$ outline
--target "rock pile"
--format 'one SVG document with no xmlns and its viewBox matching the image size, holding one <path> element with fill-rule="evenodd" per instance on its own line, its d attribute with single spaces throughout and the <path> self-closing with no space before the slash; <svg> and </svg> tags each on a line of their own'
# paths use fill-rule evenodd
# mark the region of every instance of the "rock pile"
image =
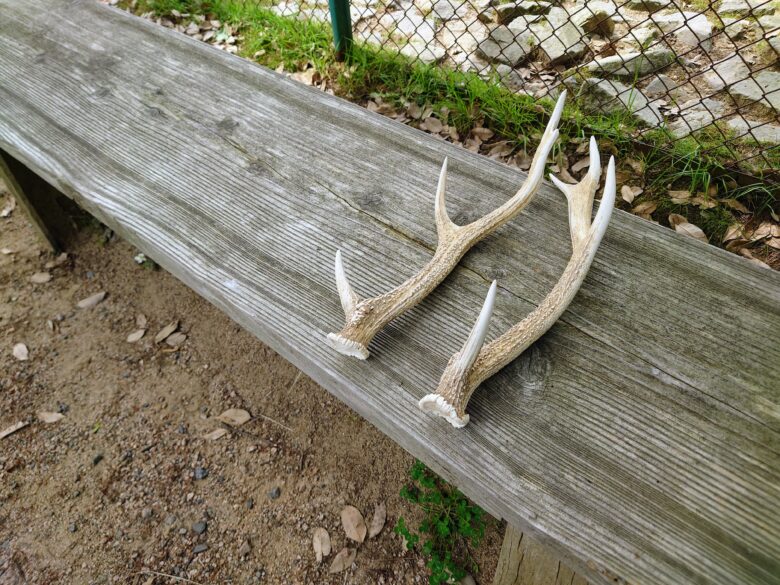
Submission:
<svg viewBox="0 0 780 585">
<path fill-rule="evenodd" d="M 399 0 L 353 0 L 350 7 L 357 40 L 384 46 L 429 63 L 441 63 L 487 75 L 497 73 L 513 90 L 538 97 L 555 95 L 562 84 L 576 91 L 581 106 L 602 113 L 626 112 L 641 124 L 656 127 L 665 124 L 676 136 L 684 136 L 718 121 L 725 131 L 751 134 L 762 141 L 780 143 L 780 127 L 777 123 L 780 107 L 780 0 L 722 0 L 717 11 L 702 12 L 678 0 L 631 0 L 617 4 L 612 0 Z M 325 0 L 300 5 L 284 0 L 274 8 L 278 13 L 325 20 L 330 19 Z"/>
</svg>

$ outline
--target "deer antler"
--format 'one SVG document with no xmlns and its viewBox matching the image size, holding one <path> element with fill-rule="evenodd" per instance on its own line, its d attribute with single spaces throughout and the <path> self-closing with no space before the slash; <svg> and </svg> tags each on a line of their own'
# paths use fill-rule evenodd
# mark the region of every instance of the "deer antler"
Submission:
<svg viewBox="0 0 780 585">
<path fill-rule="evenodd" d="M 497 283 L 492 284 L 476 324 L 462 349 L 452 356 L 442 376 L 436 393 L 427 395 L 420 400 L 419 406 L 423 410 L 443 417 L 455 427 L 463 427 L 469 422 L 469 415 L 465 413 L 466 406 L 473 392 L 482 382 L 496 373 L 517 357 L 551 327 L 566 309 L 578 291 L 590 267 L 608 225 L 614 205 L 616 190 L 615 167 L 614 158 L 610 158 L 603 196 L 595 219 L 590 222 L 594 196 L 601 172 L 599 155 L 595 139 L 590 140 L 590 170 L 580 183 L 575 185 L 565 184 L 551 176 L 553 182 L 568 198 L 569 221 L 572 244 L 572 256 L 559 281 L 533 312 L 498 338 L 482 347 L 493 306 Z"/>
<path fill-rule="evenodd" d="M 565 90 L 559 98 L 534 157 L 526 181 L 511 199 L 487 215 L 465 226 L 458 226 L 451 221 L 446 211 L 445 196 L 448 159 L 445 159 L 440 173 L 435 202 L 435 217 L 439 242 L 433 258 L 418 273 L 396 288 L 389 292 L 374 298 L 362 299 L 353 291 L 346 278 L 340 251 L 336 252 L 335 269 L 337 287 L 346 318 L 346 324 L 338 334 L 330 333 L 327 337 L 328 344 L 341 353 L 365 360 L 369 355 L 368 346 L 373 337 L 389 322 L 420 302 L 448 275 L 467 251 L 476 243 L 518 214 L 530 201 L 542 182 L 546 160 L 558 136 L 557 125 L 561 115 L 566 95 Z"/>
</svg>

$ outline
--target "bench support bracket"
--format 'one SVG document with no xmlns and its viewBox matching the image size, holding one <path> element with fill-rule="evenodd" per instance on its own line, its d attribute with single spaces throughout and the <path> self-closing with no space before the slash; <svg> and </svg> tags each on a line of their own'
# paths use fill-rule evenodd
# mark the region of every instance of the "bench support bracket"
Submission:
<svg viewBox="0 0 780 585">
<path fill-rule="evenodd" d="M 31 223 L 49 251 L 56 252 L 61 250 L 63 240 L 67 233 L 69 224 L 68 217 L 57 202 L 56 190 L 21 163 L 5 152 L 0 151 L 0 179 L 4 181 L 7 187 L 19 206 L 25 210 Z"/>
<path fill-rule="evenodd" d="M 548 551 L 546 547 L 525 535 L 511 525 L 507 524 L 504 538 L 494 578 L 493 585 L 587 585 L 586 579 L 580 575 L 575 574 L 570 568 Z"/>
</svg>

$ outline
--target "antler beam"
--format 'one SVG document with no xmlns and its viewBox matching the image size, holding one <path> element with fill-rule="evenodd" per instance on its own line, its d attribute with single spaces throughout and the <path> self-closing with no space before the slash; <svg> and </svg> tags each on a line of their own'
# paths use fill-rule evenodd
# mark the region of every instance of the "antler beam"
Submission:
<svg viewBox="0 0 780 585">
<path fill-rule="evenodd" d="M 563 183 L 553 176 L 552 180 L 568 199 L 569 221 L 573 252 L 559 281 L 533 312 L 498 338 L 482 347 L 495 300 L 496 282 L 492 284 L 476 324 L 462 349 L 452 356 L 442 376 L 436 393 L 425 395 L 418 404 L 422 410 L 443 417 L 455 427 L 464 427 L 470 419 L 465 410 L 471 395 L 479 385 L 515 359 L 552 326 L 570 304 L 583 282 L 606 230 L 614 207 L 616 190 L 615 163 L 612 157 L 609 162 L 603 196 L 595 219 L 590 222 L 595 192 L 598 186 L 601 170 L 599 155 L 595 139 L 591 138 L 589 171 L 580 183 L 573 185 Z"/>
<path fill-rule="evenodd" d="M 368 346 L 372 339 L 386 324 L 420 302 L 449 274 L 463 256 L 472 246 L 518 214 L 530 201 L 542 182 L 547 158 L 558 136 L 557 126 L 563 109 L 566 93 L 562 92 L 547 126 L 531 165 L 526 181 L 511 199 L 487 215 L 465 226 L 458 226 L 451 221 L 446 211 L 445 196 L 448 159 L 444 160 L 439 179 L 435 202 L 435 215 L 438 237 L 437 249 L 432 259 L 414 276 L 393 290 L 377 297 L 362 299 L 354 292 L 347 280 L 340 251 L 336 252 L 335 269 L 337 287 L 347 322 L 339 333 L 330 333 L 327 337 L 328 344 L 341 353 L 365 360 L 369 355 Z"/>
</svg>

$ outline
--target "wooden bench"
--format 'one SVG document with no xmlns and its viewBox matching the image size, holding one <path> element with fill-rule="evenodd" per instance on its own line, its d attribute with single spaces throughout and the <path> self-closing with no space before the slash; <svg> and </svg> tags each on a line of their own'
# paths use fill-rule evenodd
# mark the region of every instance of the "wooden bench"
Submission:
<svg viewBox="0 0 780 585">
<path fill-rule="evenodd" d="M 565 200 L 547 185 L 522 215 L 477 246 L 433 295 L 376 337 L 368 363 L 342 357 L 326 346 L 322 338 L 343 322 L 331 267 L 336 247 L 344 249 L 352 282 L 363 294 L 374 295 L 403 280 L 431 257 L 434 248 L 433 193 L 442 157 L 450 157 L 449 209 L 460 223 L 478 217 L 503 202 L 524 179 L 521 173 L 160 27 L 88 0 L 0 0 L 0 147 L 18 184 L 53 232 L 56 224 L 34 185 L 41 177 L 185 282 L 493 514 L 566 555 L 592 582 L 660 584 L 709 583 L 780 583 L 780 276 L 728 253 L 617 211 L 586 282 L 565 316 L 521 358 L 481 387 L 469 405 L 472 423 L 462 431 L 418 411 L 417 400 L 435 387 L 447 360 L 467 336 L 491 278 L 500 279 L 492 336 L 527 314 L 555 283 L 570 253 Z"/>
</svg>

